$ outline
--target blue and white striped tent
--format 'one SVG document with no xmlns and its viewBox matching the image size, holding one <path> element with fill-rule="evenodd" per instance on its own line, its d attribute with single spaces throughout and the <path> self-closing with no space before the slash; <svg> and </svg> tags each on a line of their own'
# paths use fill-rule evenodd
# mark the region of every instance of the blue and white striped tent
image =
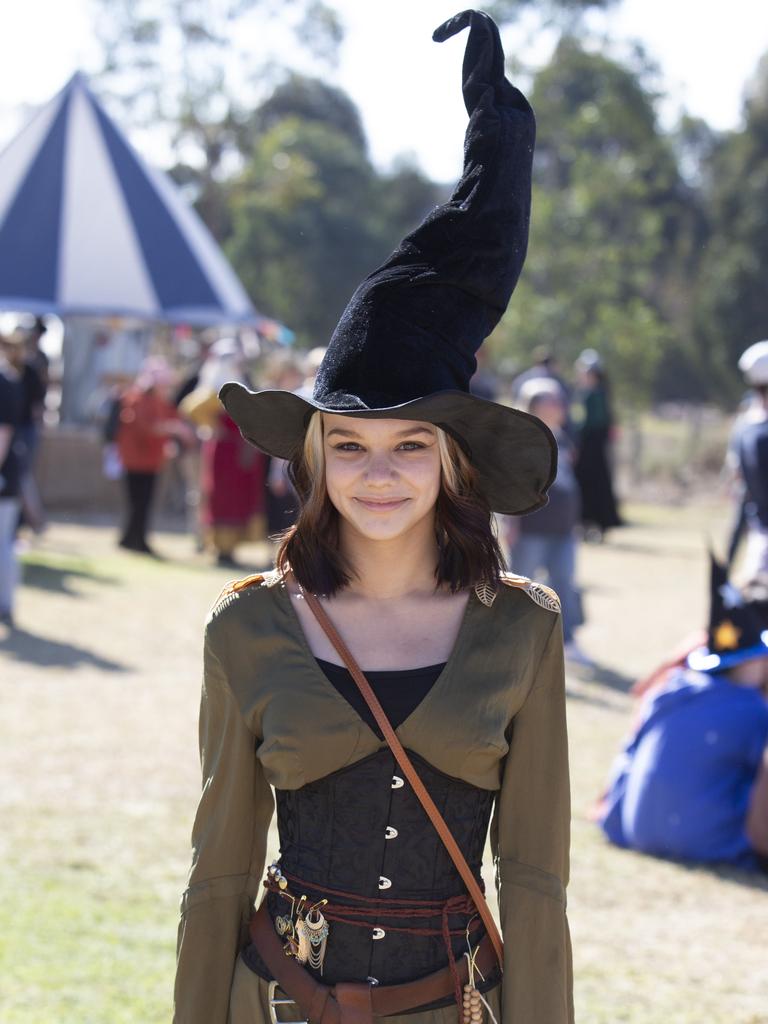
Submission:
<svg viewBox="0 0 768 1024">
<path fill-rule="evenodd" d="M 91 92 L 83 75 L 78 72 L 58 95 L 41 109 L 0 155 L 0 309 L 69 315 L 120 316 L 194 324 L 253 323 L 260 321 L 236 275 L 205 226 L 168 177 L 146 165 Z"/>
</svg>

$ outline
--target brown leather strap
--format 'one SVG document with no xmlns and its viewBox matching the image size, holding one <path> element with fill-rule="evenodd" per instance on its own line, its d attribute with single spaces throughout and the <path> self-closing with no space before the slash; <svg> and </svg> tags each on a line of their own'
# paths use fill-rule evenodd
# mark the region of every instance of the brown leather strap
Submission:
<svg viewBox="0 0 768 1024">
<path fill-rule="evenodd" d="M 372 988 L 371 984 L 351 983 L 339 983 L 334 986 L 334 996 L 339 1006 L 341 1018 L 341 1024 L 372 1024 L 373 1017 L 372 994 Z"/>
<path fill-rule="evenodd" d="M 307 591 L 302 591 L 307 603 L 352 676 L 370 709 L 397 761 L 438 833 L 461 877 L 481 917 L 494 948 L 499 965 L 503 971 L 503 943 L 491 911 L 480 887 L 446 823 L 417 773 L 365 676 L 317 598 Z"/>
<path fill-rule="evenodd" d="M 250 937 L 261 958 L 282 992 L 298 1005 L 306 1019 L 314 1024 L 344 1024 L 344 1006 L 354 1005 L 352 1012 L 359 1012 L 369 999 L 372 1014 L 377 1017 L 395 1016 L 444 999 L 455 994 L 454 980 L 451 970 L 447 967 L 412 982 L 390 985 L 373 986 L 362 983 L 348 983 L 331 988 L 316 981 L 314 977 L 292 957 L 286 956 L 281 942 L 276 933 L 265 902 L 264 901 L 250 920 Z M 479 944 L 474 963 L 482 977 L 488 975 L 497 959 L 487 934 Z M 463 957 L 456 964 L 461 986 L 468 980 L 467 959 Z M 339 991 L 352 988 L 367 990 L 365 1000 L 344 991 L 340 998 Z"/>
<path fill-rule="evenodd" d="M 309 1022 L 322 1022 L 330 999 L 330 989 L 326 986 L 318 984 L 309 1007 L 307 1018 Z"/>
</svg>

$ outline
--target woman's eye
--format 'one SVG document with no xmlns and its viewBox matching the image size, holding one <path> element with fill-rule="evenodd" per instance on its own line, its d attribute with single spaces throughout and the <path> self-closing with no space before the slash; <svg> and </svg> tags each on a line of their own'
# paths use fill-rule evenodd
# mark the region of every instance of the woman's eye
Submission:
<svg viewBox="0 0 768 1024">
<path fill-rule="evenodd" d="M 342 442 L 333 446 L 334 450 L 340 452 L 360 452 L 365 450 L 363 446 L 358 442 Z M 399 444 L 396 449 L 398 451 L 414 451 L 421 450 L 427 447 L 425 444 L 415 441 L 407 441 Z"/>
</svg>

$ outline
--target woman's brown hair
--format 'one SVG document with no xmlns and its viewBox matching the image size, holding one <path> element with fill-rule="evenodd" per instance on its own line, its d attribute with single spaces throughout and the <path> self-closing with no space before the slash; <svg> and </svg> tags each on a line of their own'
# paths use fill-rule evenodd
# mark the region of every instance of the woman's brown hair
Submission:
<svg viewBox="0 0 768 1024">
<path fill-rule="evenodd" d="M 443 476 L 435 510 L 435 526 L 438 551 L 436 586 L 448 585 L 452 593 L 484 581 L 495 582 L 504 568 L 504 561 L 487 501 L 477 485 L 477 473 L 458 443 L 444 431 L 436 428 Z M 322 416 L 318 411 L 310 420 L 303 446 L 289 463 L 288 473 L 299 497 L 300 509 L 296 524 L 282 535 L 276 559 L 277 568 L 285 572 L 290 568 L 299 584 L 312 593 L 331 596 L 350 582 L 353 572 L 339 551 L 339 514 L 329 499 L 326 488 Z"/>
</svg>

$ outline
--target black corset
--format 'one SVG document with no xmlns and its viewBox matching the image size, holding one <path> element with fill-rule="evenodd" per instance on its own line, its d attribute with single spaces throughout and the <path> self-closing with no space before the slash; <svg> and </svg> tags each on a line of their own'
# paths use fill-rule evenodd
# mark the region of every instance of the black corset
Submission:
<svg viewBox="0 0 768 1024">
<path fill-rule="evenodd" d="M 306 893 L 310 905 L 331 889 L 370 900 L 371 913 L 365 918 L 376 926 L 376 930 L 342 922 L 331 922 L 323 973 L 311 972 L 326 984 L 373 979 L 384 985 L 408 982 L 446 966 L 448 958 L 440 916 L 376 919 L 375 900 L 444 901 L 467 892 L 443 844 L 389 749 L 383 749 L 359 762 L 294 791 L 276 790 L 281 872 L 303 884 L 291 882 L 290 888 L 296 897 Z M 413 764 L 448 825 L 478 881 L 494 793 L 443 774 L 411 752 Z M 276 893 L 267 893 L 267 904 L 272 917 L 290 913 L 290 902 Z M 271 977 L 252 945 L 242 954 L 248 966 L 265 978 Z M 468 922 L 467 913 L 449 915 L 449 928 L 464 931 Z M 453 954 L 460 959 L 467 947 L 463 934 L 452 939 Z M 425 936 L 398 933 L 396 927 L 437 930 L 438 934 Z M 337 908 L 362 905 L 341 897 L 331 898 Z M 472 925 L 473 944 L 484 932 L 477 922 Z"/>
</svg>

